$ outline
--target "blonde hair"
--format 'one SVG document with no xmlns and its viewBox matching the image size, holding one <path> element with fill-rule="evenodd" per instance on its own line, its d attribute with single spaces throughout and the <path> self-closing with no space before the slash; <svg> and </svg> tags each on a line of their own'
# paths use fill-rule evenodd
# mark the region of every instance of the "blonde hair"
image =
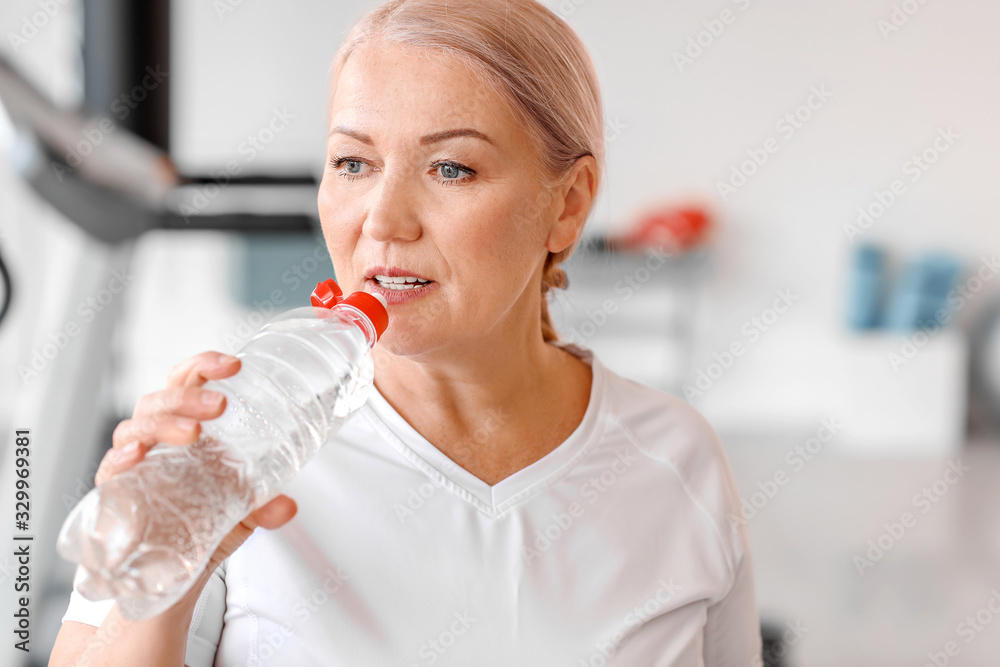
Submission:
<svg viewBox="0 0 1000 667">
<path fill-rule="evenodd" d="M 597 184 L 604 167 L 604 134 L 600 90 L 593 64 L 580 38 L 566 22 L 535 0 L 390 0 L 364 16 L 347 37 L 333 61 L 333 71 L 338 73 L 354 49 L 365 42 L 381 40 L 454 54 L 502 96 L 536 142 L 545 184 L 551 187 L 565 177 L 580 156 L 592 155 L 598 164 Z M 548 310 L 548 291 L 568 286 L 567 276 L 560 266 L 576 248 L 577 242 L 557 253 L 549 253 L 544 263 L 541 285 L 541 325 L 545 342 L 559 340 Z"/>
</svg>

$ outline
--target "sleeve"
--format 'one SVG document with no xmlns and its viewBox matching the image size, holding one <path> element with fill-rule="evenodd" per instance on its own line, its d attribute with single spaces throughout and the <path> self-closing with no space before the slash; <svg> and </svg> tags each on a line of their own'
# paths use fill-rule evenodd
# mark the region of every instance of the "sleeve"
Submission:
<svg viewBox="0 0 1000 667">
<path fill-rule="evenodd" d="M 762 667 L 762 640 L 759 614 L 757 606 L 752 554 L 747 523 L 742 514 L 740 491 L 722 439 L 705 417 L 693 407 L 689 407 L 691 438 L 693 455 L 686 460 L 686 476 L 715 522 L 723 547 L 728 554 L 730 586 L 722 597 L 714 597 L 706 610 L 703 656 L 705 667 Z"/>
<path fill-rule="evenodd" d="M 704 667 L 757 667 L 762 665 L 762 642 L 759 615 L 757 608 L 751 554 L 747 548 L 738 563 L 733 585 L 726 596 L 708 608 L 704 636 Z M 744 541 L 746 529 L 742 527 Z"/>
<path fill-rule="evenodd" d="M 711 524 L 719 542 L 713 541 L 706 547 L 723 553 L 712 555 L 718 565 L 713 571 L 711 595 L 705 598 L 707 604 L 701 636 L 701 664 L 705 667 L 762 667 L 762 640 L 748 530 L 742 516 L 740 492 L 722 440 L 710 423 L 696 408 L 677 396 L 650 389 L 634 382 L 619 383 L 618 410 L 634 435 L 633 445 L 648 455 L 669 465 Z"/>
<path fill-rule="evenodd" d="M 188 636 L 185 658 L 185 666 L 190 667 L 212 667 L 221 638 L 226 606 L 226 594 L 225 573 L 227 561 L 223 561 L 209 579 L 196 604 Z M 113 606 L 114 600 L 91 601 L 83 597 L 74 585 L 67 610 L 62 618 L 62 622 L 73 621 L 95 626 L 100 626 Z"/>
<path fill-rule="evenodd" d="M 705 640 L 704 661 L 705 667 L 762 667 L 762 640 L 759 613 L 757 607 L 752 554 L 747 523 L 743 518 L 739 489 L 721 438 L 712 428 L 711 435 L 718 462 L 722 494 L 718 502 L 725 511 L 725 517 L 718 516 L 718 526 L 732 553 L 733 582 L 725 596 L 708 606 L 704 634 Z"/>
</svg>

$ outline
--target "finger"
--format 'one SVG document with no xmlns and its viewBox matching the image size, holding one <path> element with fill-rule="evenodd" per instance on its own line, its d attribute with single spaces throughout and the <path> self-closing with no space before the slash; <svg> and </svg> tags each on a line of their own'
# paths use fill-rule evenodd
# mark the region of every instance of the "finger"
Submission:
<svg viewBox="0 0 1000 667">
<path fill-rule="evenodd" d="M 222 393 L 195 386 L 186 386 L 165 389 L 142 396 L 137 403 L 133 413 L 133 419 L 164 418 L 170 416 L 184 416 L 201 421 L 218 417 L 225 409 L 225 397 Z"/>
<path fill-rule="evenodd" d="M 144 457 L 144 449 L 138 441 L 133 441 L 117 449 L 111 449 L 104 456 L 95 475 L 95 486 L 103 483 L 118 474 L 134 466 Z"/>
<path fill-rule="evenodd" d="M 252 513 L 250 517 L 257 526 L 270 530 L 278 529 L 293 518 L 297 512 L 297 505 L 295 501 L 286 495 L 279 495 Z"/>
<path fill-rule="evenodd" d="M 142 396 L 137 404 L 132 419 L 122 421 L 116 428 L 112 437 L 112 445 L 118 447 L 136 438 L 148 447 L 161 441 L 173 444 L 190 444 L 196 441 L 200 433 L 199 421 L 216 418 L 224 412 L 227 400 L 223 394 L 198 387 L 179 387 Z"/>
<path fill-rule="evenodd" d="M 155 418 L 127 419 L 118 424 L 112 436 L 112 444 L 115 449 L 122 447 L 133 441 L 137 441 L 147 449 L 160 442 L 175 445 L 185 445 L 192 444 L 197 441 L 201 433 L 201 426 L 197 420 L 182 416 L 169 414 Z"/>
<path fill-rule="evenodd" d="M 263 527 L 267 529 L 275 529 L 287 523 L 297 512 L 297 506 L 294 500 L 284 495 L 279 495 L 239 522 L 223 540 L 210 560 L 212 570 L 234 552 L 247 540 L 257 527 Z"/>
<path fill-rule="evenodd" d="M 122 448 L 133 441 L 139 442 L 141 446 L 147 448 L 156 444 L 156 436 L 155 429 L 145 430 L 142 423 L 133 419 L 125 419 L 118 424 L 112 434 L 112 448 L 117 450 Z"/>
<path fill-rule="evenodd" d="M 198 386 L 210 380 L 228 377 L 239 371 L 241 361 L 236 357 L 213 351 L 209 351 L 196 355 L 169 370 L 166 384 L 168 388 L 184 386 Z"/>
</svg>

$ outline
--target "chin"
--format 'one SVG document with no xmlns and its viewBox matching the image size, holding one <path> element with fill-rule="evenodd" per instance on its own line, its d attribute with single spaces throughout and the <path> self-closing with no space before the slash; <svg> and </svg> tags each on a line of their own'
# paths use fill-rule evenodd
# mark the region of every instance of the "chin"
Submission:
<svg viewBox="0 0 1000 667">
<path fill-rule="evenodd" d="M 394 329 L 391 318 L 390 324 L 379 340 L 377 346 L 387 353 L 397 356 L 404 356 L 408 357 L 417 356 L 441 347 L 444 343 L 439 334 L 432 332 L 426 332 L 400 326 Z"/>
</svg>

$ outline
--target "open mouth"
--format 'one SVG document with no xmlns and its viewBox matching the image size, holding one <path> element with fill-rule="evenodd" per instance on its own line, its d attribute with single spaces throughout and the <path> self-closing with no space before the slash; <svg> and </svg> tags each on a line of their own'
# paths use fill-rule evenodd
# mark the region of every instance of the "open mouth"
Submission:
<svg viewBox="0 0 1000 667">
<path fill-rule="evenodd" d="M 384 289 L 396 291 L 402 291 L 413 290 L 429 284 L 433 281 L 418 278 L 410 276 L 405 276 L 391 277 L 378 274 L 374 276 L 375 283 Z"/>
</svg>

